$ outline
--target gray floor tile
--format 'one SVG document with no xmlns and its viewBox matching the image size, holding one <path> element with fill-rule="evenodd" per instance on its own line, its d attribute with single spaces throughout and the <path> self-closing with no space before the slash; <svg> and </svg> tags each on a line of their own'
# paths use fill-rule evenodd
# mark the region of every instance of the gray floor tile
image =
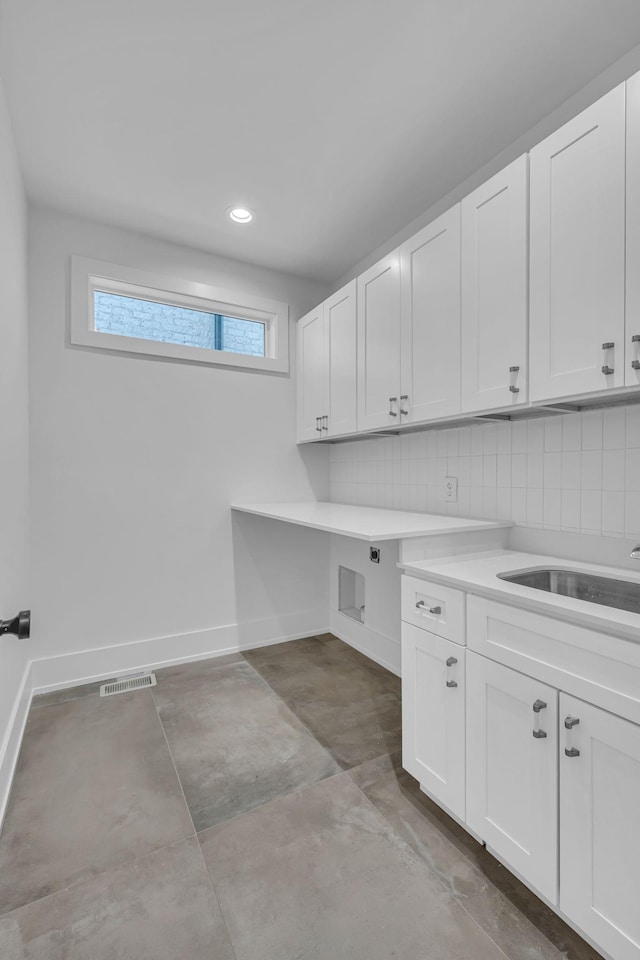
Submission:
<svg viewBox="0 0 640 960">
<path fill-rule="evenodd" d="M 98 873 L 110 867 L 191 835 L 193 828 L 149 690 L 102 699 L 96 696 L 67 701 L 30 713 L 11 798 L 0 841 L 0 914 Z"/>
<path fill-rule="evenodd" d="M 376 807 L 382 812 L 398 834 L 410 845 L 455 897 L 512 960 L 598 960 L 600 955 L 588 945 L 480 845 L 420 791 L 418 783 L 400 765 L 399 758 L 384 757 L 369 762 L 349 772 L 350 776 Z"/>
<path fill-rule="evenodd" d="M 308 732 L 245 661 L 221 666 L 203 667 L 199 672 L 179 673 L 160 678 L 153 693 L 194 822 L 199 831 L 338 772 L 339 768 L 330 755 Z"/>
<path fill-rule="evenodd" d="M 400 679 L 330 634 L 244 652 L 244 656 L 336 759 L 344 770 L 372 758 L 399 750 L 401 746 L 401 716 Z"/>
<path fill-rule="evenodd" d="M 196 838 L 192 837 L 176 845 L 154 852 L 143 858 L 112 869 L 89 881 L 30 904 L 0 918 L 0 956 L 5 960 L 235 960 L 216 898 L 213 892 Z"/>
<path fill-rule="evenodd" d="M 204 854 L 223 911 L 238 960 L 352 960 L 423 960 L 504 960 L 504 955 L 468 916 L 408 846 L 395 833 L 382 816 L 368 801 L 345 774 L 291 795 L 199 835 Z"/>
<path fill-rule="evenodd" d="M 109 682 L 103 680 L 52 691 L 48 693 L 34 695 L 31 705 L 31 710 L 35 710 L 53 705 L 70 700 L 78 699 L 95 694 L 99 694 L 100 687 L 102 683 Z"/>
<path fill-rule="evenodd" d="M 242 655 L 233 653 L 216 657 L 168 666 L 154 670 L 157 680 L 165 682 L 171 679 L 178 679 L 197 678 L 209 673 L 219 667 L 223 667 L 229 664 L 245 662 Z"/>
</svg>

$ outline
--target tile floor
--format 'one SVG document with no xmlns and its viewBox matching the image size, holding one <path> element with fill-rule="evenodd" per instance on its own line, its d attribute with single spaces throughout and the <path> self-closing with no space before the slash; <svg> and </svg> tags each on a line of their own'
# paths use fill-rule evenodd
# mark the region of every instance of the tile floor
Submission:
<svg viewBox="0 0 640 960">
<path fill-rule="evenodd" d="M 398 762 L 401 742 L 400 681 L 332 636 L 323 635 L 224 658 L 159 670 L 157 688 L 100 700 L 95 684 L 36 698 L 32 708 L 8 812 L 0 839 L 0 957 L 4 960 L 387 960 L 593 960 L 598 956 L 422 793 Z"/>
</svg>

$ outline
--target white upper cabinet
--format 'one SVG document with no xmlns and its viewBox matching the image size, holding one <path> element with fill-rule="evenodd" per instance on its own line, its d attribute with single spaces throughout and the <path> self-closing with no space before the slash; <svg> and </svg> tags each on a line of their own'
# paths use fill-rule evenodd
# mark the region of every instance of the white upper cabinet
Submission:
<svg viewBox="0 0 640 960">
<path fill-rule="evenodd" d="M 357 421 L 359 431 L 397 425 L 400 421 L 400 272 L 399 251 L 396 250 L 358 277 L 357 307 L 358 365 L 358 402 Z"/>
<path fill-rule="evenodd" d="M 326 405 L 328 417 L 325 434 L 331 437 L 356 432 L 357 393 L 356 384 L 357 354 L 356 309 L 357 283 L 354 279 L 324 302 L 324 315 L 327 371 L 326 376 L 327 401 Z"/>
<path fill-rule="evenodd" d="M 528 159 L 526 154 L 515 161 L 462 201 L 462 411 L 467 412 L 507 406 L 527 402 L 528 230 Z"/>
<path fill-rule="evenodd" d="M 297 383 L 297 440 L 302 441 L 319 439 L 324 435 L 322 418 L 326 413 L 326 370 L 327 366 L 323 303 L 298 321 L 296 333 L 297 361 L 296 371 Z"/>
<path fill-rule="evenodd" d="M 626 334 L 625 357 L 625 383 L 629 386 L 640 385 L 640 74 L 637 74 L 627 82 L 627 168 L 626 172 L 627 202 L 626 271 Z"/>
<path fill-rule="evenodd" d="M 560 906 L 563 912 L 608 955 L 619 960 L 638 960 L 640 953 L 640 829 L 638 818 L 640 807 L 640 727 L 594 706 L 560 693 L 561 708 L 560 797 Z"/>
<path fill-rule="evenodd" d="M 402 245 L 400 249 L 401 299 L 402 306 L 400 420 L 404 422 L 422 421 L 453 415 L 460 411 L 460 205 L 458 204 Z"/>
<path fill-rule="evenodd" d="M 625 87 L 623 83 L 530 151 L 530 397 L 532 402 L 613 388 L 624 384 L 625 268 Z"/>
<path fill-rule="evenodd" d="M 356 281 L 353 280 L 300 320 L 297 325 L 297 438 L 299 442 L 321 439 L 355 432 L 357 403 L 356 384 Z"/>
</svg>

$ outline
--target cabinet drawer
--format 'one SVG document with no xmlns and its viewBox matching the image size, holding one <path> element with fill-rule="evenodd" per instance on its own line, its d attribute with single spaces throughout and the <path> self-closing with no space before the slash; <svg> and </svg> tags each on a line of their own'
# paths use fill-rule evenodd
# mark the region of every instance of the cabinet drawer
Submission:
<svg viewBox="0 0 640 960">
<path fill-rule="evenodd" d="M 640 724 L 640 644 L 604 634 L 504 604 L 469 595 L 467 599 L 467 641 L 469 648 L 485 656 L 634 722 Z"/>
<path fill-rule="evenodd" d="M 402 619 L 406 622 L 462 645 L 466 644 L 465 631 L 465 596 L 462 592 L 424 580 L 404 575 L 402 579 Z"/>
</svg>

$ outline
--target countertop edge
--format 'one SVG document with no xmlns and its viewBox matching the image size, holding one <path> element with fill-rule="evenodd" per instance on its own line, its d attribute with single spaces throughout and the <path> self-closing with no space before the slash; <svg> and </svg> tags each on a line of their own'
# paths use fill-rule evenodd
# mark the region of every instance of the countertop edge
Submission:
<svg viewBox="0 0 640 960">
<path fill-rule="evenodd" d="M 474 583 L 461 577 L 424 569 L 411 562 L 401 562 L 396 565 L 405 573 L 418 578 L 458 589 L 468 594 L 504 603 L 509 606 L 514 607 L 589 630 L 635 643 L 640 645 L 640 630 L 631 626 L 612 622 L 587 612 L 581 613 L 545 601 L 544 597 L 524 597 L 519 594 L 514 594 L 506 587 Z M 572 561 L 566 561 L 567 566 Z M 557 561 L 562 564 L 562 560 Z"/>
<path fill-rule="evenodd" d="M 507 529 L 513 526 L 512 521 L 494 520 L 496 521 L 469 518 L 469 524 L 448 526 L 446 522 L 449 518 L 443 515 L 425 513 L 425 517 L 442 517 L 444 526 L 429 529 L 419 528 L 414 531 L 403 530 L 399 531 L 365 533 L 347 526 L 338 526 L 284 515 L 275 509 L 278 505 L 274 503 L 274 509 L 260 509 L 249 504 L 245 505 L 232 503 L 230 506 L 231 510 L 321 531 L 367 542 L 414 539 L 424 537 L 460 534 L 498 529 Z M 327 502 L 330 506 L 352 506 L 357 510 L 357 505 L 332 504 Z M 283 501 L 282 506 L 286 507 L 287 503 Z M 383 508 L 363 508 L 367 509 L 385 509 Z M 450 518 L 457 521 L 461 518 Z M 315 503 L 309 500 L 309 504 Z"/>
</svg>

